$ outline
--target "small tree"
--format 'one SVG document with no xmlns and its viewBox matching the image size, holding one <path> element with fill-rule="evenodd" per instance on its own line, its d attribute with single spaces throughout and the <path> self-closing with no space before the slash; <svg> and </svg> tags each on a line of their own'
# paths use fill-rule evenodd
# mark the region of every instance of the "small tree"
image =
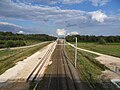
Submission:
<svg viewBox="0 0 120 90">
<path fill-rule="evenodd" d="M 100 38 L 98 43 L 100 44 L 104 44 L 105 46 L 106 42 L 104 38 Z"/>
</svg>

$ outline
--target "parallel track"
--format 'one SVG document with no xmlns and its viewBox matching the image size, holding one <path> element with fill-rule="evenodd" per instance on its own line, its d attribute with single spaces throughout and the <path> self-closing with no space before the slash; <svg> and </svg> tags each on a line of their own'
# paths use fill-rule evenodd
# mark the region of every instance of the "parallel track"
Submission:
<svg viewBox="0 0 120 90">
<path fill-rule="evenodd" d="M 44 56 L 43 59 L 42 57 L 40 61 L 31 73 L 28 77 L 27 79 L 27 83 L 29 81 L 40 81 L 38 80 L 37 80 L 40 72 L 42 72 L 43 67 L 47 61 L 48 58 L 51 54 L 54 46 L 51 46 Z"/>
<path fill-rule="evenodd" d="M 69 70 L 69 74 L 73 82 L 72 83 L 74 87 L 73 86 L 74 89 L 75 90 L 77 90 L 77 87 L 75 82 L 74 77 L 71 70 L 67 59 L 65 55 L 64 51 L 60 52 L 64 54 L 62 54 L 63 56 L 62 55 L 63 59 L 63 63 L 67 65 L 65 66 L 64 64 L 64 69 L 66 73 L 65 74 L 67 77 L 67 68 Z M 72 90 L 70 85 L 70 88 L 69 85 L 69 81 L 67 81 L 67 83 L 68 89 L 66 90 Z M 66 80 L 67 80 L 67 79 L 66 78 Z"/>
<path fill-rule="evenodd" d="M 44 77 L 40 82 L 39 87 L 38 85 L 37 90 L 80 90 L 78 86 L 79 83 L 76 83 L 75 76 L 75 74 L 74 76 L 71 70 L 71 66 L 69 65 L 70 63 L 67 59 L 64 52 L 64 48 L 63 45 L 57 45 L 57 46 L 54 52 L 51 60 L 53 61 L 52 65 L 50 67 L 49 66 L 47 71 L 46 69 L 46 73 Z M 59 42 L 58 40 L 58 44 L 61 44 L 60 40 Z"/>
</svg>

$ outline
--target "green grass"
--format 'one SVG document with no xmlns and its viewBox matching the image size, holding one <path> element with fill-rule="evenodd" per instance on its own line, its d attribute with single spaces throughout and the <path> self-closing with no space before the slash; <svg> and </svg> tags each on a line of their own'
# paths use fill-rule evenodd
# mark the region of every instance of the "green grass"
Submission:
<svg viewBox="0 0 120 90">
<path fill-rule="evenodd" d="M 36 52 L 42 48 L 50 43 L 51 42 L 47 43 L 37 46 L 29 48 L 16 50 L 4 50 L 0 51 L 0 57 L 1 55 L 0 64 L 0 74 L 4 73 L 6 70 L 14 66 L 16 62 L 17 63 L 19 61 L 23 60 Z"/>
<path fill-rule="evenodd" d="M 94 62 L 96 61 L 97 62 L 94 58 L 97 56 L 93 54 L 80 51 L 78 53 L 78 57 L 76 58 L 78 58 L 77 62 L 77 66 L 81 67 L 82 70 L 86 72 L 86 74 L 91 73 L 94 79 L 97 79 L 97 76 L 100 75 L 101 70 L 104 70 L 102 69 L 95 64 Z M 72 47 L 68 46 L 66 47 L 66 51 L 68 54 L 68 58 L 69 56 L 71 61 L 74 65 L 74 49 Z M 82 81 L 83 80 L 85 79 L 81 77 Z M 93 72 L 95 73 L 92 73 Z"/>
<path fill-rule="evenodd" d="M 0 53 L 0 58 L 1 56 L 0 60 L 3 58 L 9 57 L 11 55 L 21 50 L 1 50 Z"/>
<path fill-rule="evenodd" d="M 99 77 L 104 70 L 107 69 L 104 65 L 100 63 L 96 60 L 93 58 L 97 57 L 96 55 L 89 53 L 81 51 L 78 51 L 77 67 L 77 70 L 80 78 L 82 82 L 86 82 L 85 83 L 90 89 L 91 90 L 117 90 L 112 88 L 106 89 L 101 85 L 104 84 L 100 81 L 102 81 Z M 66 50 L 67 54 L 67 57 L 68 55 L 69 59 L 74 66 L 74 48 L 73 48 L 70 46 L 66 46 L 65 52 Z"/>
<path fill-rule="evenodd" d="M 25 42 L 26 46 L 36 44 L 41 42 L 42 41 L 34 40 L 26 40 Z"/>
<path fill-rule="evenodd" d="M 101 53 L 110 55 L 118 57 L 120 57 L 120 43 L 107 43 L 106 45 L 102 45 L 97 43 L 86 43 L 80 42 L 82 43 L 78 43 L 78 47 L 90 50 Z"/>
</svg>

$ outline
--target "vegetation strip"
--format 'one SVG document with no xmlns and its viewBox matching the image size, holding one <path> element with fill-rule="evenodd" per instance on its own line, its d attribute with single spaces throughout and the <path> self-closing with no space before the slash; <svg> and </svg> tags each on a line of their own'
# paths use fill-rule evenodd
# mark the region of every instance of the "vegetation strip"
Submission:
<svg viewBox="0 0 120 90">
<path fill-rule="evenodd" d="M 104 86 L 102 85 L 105 84 L 100 77 L 102 71 L 103 71 L 108 68 L 106 68 L 106 67 L 94 59 L 96 56 L 92 54 L 81 51 L 78 51 L 77 67 L 77 70 L 79 74 L 81 81 L 87 85 L 92 89 L 90 90 L 106 90 Z M 65 49 L 68 55 L 68 56 L 70 59 L 73 65 L 74 63 L 74 48 L 73 48 L 70 46 L 66 46 L 66 49 Z M 109 90 L 115 90 L 117 89 L 112 87 L 112 86 L 107 88 L 109 88 Z M 108 83 L 110 83 L 109 80 Z"/>
<path fill-rule="evenodd" d="M 37 46 L 29 48 L 16 51 L 17 52 L 12 53 L 12 55 L 8 56 L 10 57 L 4 58 L 1 60 L 0 61 L 0 74 L 4 73 L 6 70 L 12 67 L 19 61 L 23 60 L 31 55 L 36 52 L 40 49 L 49 44 L 51 42 L 46 43 L 38 46 Z M 6 50 L 6 52 L 7 52 L 7 51 Z"/>
</svg>

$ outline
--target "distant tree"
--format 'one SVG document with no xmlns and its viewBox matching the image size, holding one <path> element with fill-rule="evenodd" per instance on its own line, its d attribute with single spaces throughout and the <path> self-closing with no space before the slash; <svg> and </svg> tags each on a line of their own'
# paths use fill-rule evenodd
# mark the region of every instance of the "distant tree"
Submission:
<svg viewBox="0 0 120 90">
<path fill-rule="evenodd" d="M 120 36 L 96 36 L 82 35 L 76 35 L 78 36 L 74 35 L 70 35 L 66 37 L 66 40 L 69 42 L 74 42 L 74 40 L 75 42 L 74 37 L 77 37 L 78 38 L 78 42 L 97 42 L 101 39 L 99 38 L 102 38 L 108 43 L 120 42 Z"/>
<path fill-rule="evenodd" d="M 0 40 L 33 40 L 46 41 L 50 41 L 58 39 L 57 38 L 53 36 L 51 36 L 44 34 L 25 34 L 27 35 L 21 34 L 15 34 L 11 32 L 0 32 Z"/>
<path fill-rule="evenodd" d="M 104 44 L 105 46 L 106 42 L 104 38 L 99 38 L 98 44 L 99 43 L 100 44 Z"/>
</svg>

